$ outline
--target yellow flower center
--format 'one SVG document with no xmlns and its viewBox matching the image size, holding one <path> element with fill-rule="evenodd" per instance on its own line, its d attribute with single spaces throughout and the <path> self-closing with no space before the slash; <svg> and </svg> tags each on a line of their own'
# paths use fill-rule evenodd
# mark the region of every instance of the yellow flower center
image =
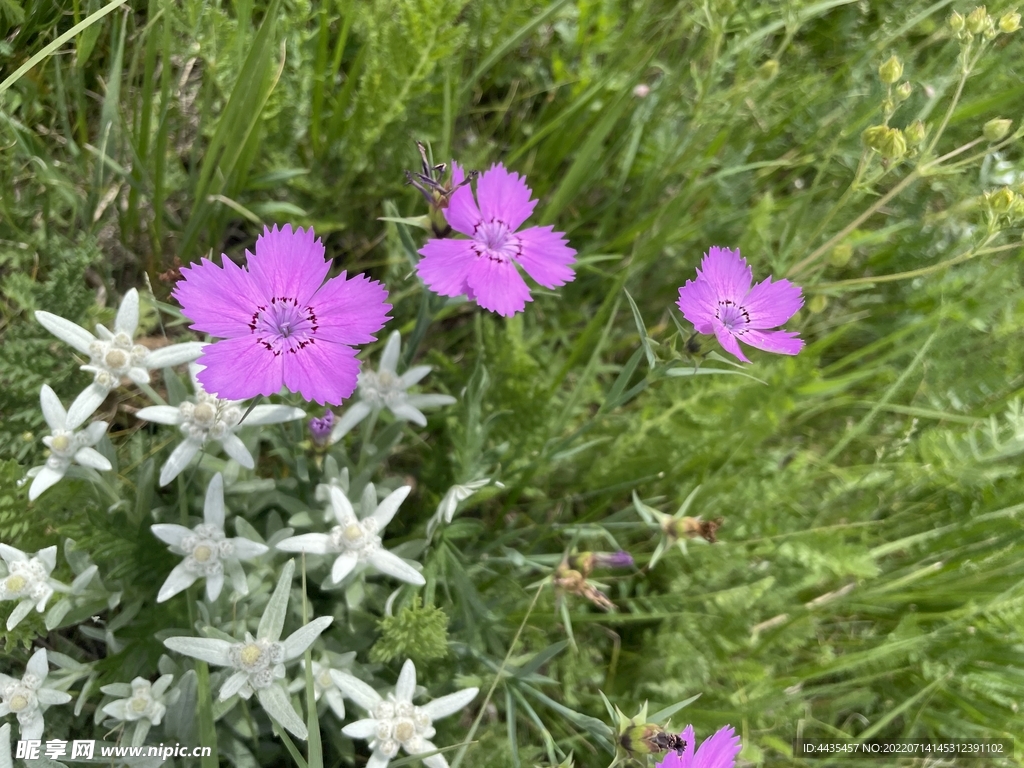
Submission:
<svg viewBox="0 0 1024 768">
<path fill-rule="evenodd" d="M 65 452 L 70 446 L 71 441 L 68 435 L 61 434 L 53 437 L 51 444 L 51 449 L 58 452 Z"/>
<path fill-rule="evenodd" d="M 209 560 L 211 556 L 211 548 L 205 545 L 199 545 L 193 551 L 193 558 L 199 562 L 205 562 Z"/>
<path fill-rule="evenodd" d="M 397 726 L 395 730 L 396 739 L 402 742 L 409 741 L 413 736 L 415 732 L 413 724 L 408 721 L 401 721 Z"/>
<path fill-rule="evenodd" d="M 24 695 L 18 694 L 11 699 L 9 703 L 9 707 L 12 712 L 19 712 L 24 710 L 28 705 L 28 700 Z"/>
<path fill-rule="evenodd" d="M 240 658 L 243 664 L 250 666 L 254 665 L 260 658 L 261 654 L 260 648 L 254 644 L 249 644 L 243 648 L 240 654 Z"/>
<path fill-rule="evenodd" d="M 328 688 L 332 686 L 333 682 L 331 677 L 328 671 L 322 671 L 318 678 L 319 685 L 323 688 Z"/>
<path fill-rule="evenodd" d="M 352 522 L 345 527 L 343 534 L 346 540 L 353 542 L 361 538 L 363 534 L 362 528 L 356 523 Z"/>
<path fill-rule="evenodd" d="M 144 712 L 147 708 L 150 702 L 145 698 L 141 697 L 131 698 L 130 708 L 135 712 L 139 713 Z"/>
<path fill-rule="evenodd" d="M 194 410 L 194 421 L 202 423 L 211 423 L 214 421 L 216 414 L 215 408 L 209 403 L 199 403 Z"/>
<path fill-rule="evenodd" d="M 25 578 L 19 575 L 11 575 L 6 580 L 6 589 L 10 592 L 16 593 L 22 591 L 26 585 L 27 582 Z"/>
<path fill-rule="evenodd" d="M 128 361 L 128 356 L 124 351 L 116 349 L 112 349 L 105 355 L 105 362 L 108 368 L 113 369 L 119 369 L 125 366 Z"/>
</svg>

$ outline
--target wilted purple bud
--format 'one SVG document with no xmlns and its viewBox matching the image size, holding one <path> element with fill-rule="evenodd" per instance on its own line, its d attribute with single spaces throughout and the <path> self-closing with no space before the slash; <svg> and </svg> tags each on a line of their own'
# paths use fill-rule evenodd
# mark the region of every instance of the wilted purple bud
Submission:
<svg viewBox="0 0 1024 768">
<path fill-rule="evenodd" d="M 619 551 L 614 553 L 596 552 L 584 552 L 571 555 L 568 560 L 568 566 L 588 575 L 594 568 L 613 568 L 632 567 L 634 563 L 631 554 L 625 551 Z"/>
<path fill-rule="evenodd" d="M 319 446 L 325 445 L 330 437 L 334 423 L 334 414 L 332 410 L 327 410 L 322 418 L 312 418 L 309 422 L 309 427 L 312 438 L 315 444 Z"/>
</svg>

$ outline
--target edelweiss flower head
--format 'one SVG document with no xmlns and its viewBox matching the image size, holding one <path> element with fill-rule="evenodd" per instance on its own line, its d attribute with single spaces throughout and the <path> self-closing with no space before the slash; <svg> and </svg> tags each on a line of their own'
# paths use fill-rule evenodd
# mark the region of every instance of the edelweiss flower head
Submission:
<svg viewBox="0 0 1024 768">
<path fill-rule="evenodd" d="M 220 399 L 206 392 L 197 377 L 201 367 L 194 364 L 189 367 L 197 402 L 183 402 L 178 406 L 152 406 L 143 408 L 136 413 L 137 418 L 165 425 L 178 425 L 185 439 L 174 449 L 162 467 L 159 482 L 161 486 L 167 485 L 184 470 L 196 455 L 211 439 L 220 443 L 229 457 L 247 469 L 254 469 L 254 460 L 245 445 L 235 433 L 242 427 L 272 424 L 303 418 L 306 414 L 301 409 L 282 405 L 264 404 L 254 406 L 244 422 L 240 424 L 244 412 L 239 403 Z"/>
<path fill-rule="evenodd" d="M 364 490 L 360 503 L 363 519 L 357 517 L 354 508 L 340 488 L 333 485 L 329 487 L 331 505 L 329 509 L 337 524 L 327 533 L 310 533 L 284 539 L 275 546 L 281 551 L 326 555 L 337 554 L 331 573 L 333 583 L 338 584 L 361 563 L 368 563 L 378 570 L 403 581 L 417 585 L 426 584 L 425 580 L 418 570 L 401 558 L 382 548 L 380 533 L 392 519 L 411 490 L 411 486 L 404 486 L 391 493 L 378 505 L 375 487 L 369 483 Z"/>
<path fill-rule="evenodd" d="M 401 339 L 399 331 L 394 331 L 390 336 L 382 354 L 378 371 L 364 369 L 359 375 L 358 382 L 359 401 L 352 405 L 333 428 L 330 439 L 332 443 L 339 440 L 372 412 L 386 408 L 398 419 L 414 423 L 421 427 L 426 426 L 426 418 L 420 409 L 449 405 L 457 401 L 449 395 L 410 394 L 407 390 L 421 380 L 432 370 L 431 366 L 424 365 L 411 368 L 401 375 L 396 372 L 401 350 Z"/>
<path fill-rule="evenodd" d="M 321 617 L 311 621 L 294 632 L 283 641 L 279 640 L 287 613 L 287 605 L 294 569 L 294 561 L 288 561 L 259 623 L 256 636 L 246 632 L 244 642 L 232 643 L 214 638 L 173 637 L 164 641 L 165 647 L 212 664 L 231 668 L 236 671 L 223 682 L 218 699 L 224 701 L 237 694 L 248 700 L 254 692 L 266 712 L 291 733 L 304 741 L 307 737 L 307 729 L 292 705 L 283 681 L 286 663 L 300 656 L 333 621 L 333 617 Z"/>
<path fill-rule="evenodd" d="M 689 280 L 679 290 L 678 308 L 700 334 L 714 333 L 723 348 L 743 362 L 749 362 L 739 347 L 738 341 L 766 351 L 790 355 L 798 354 L 805 343 L 793 332 L 768 330 L 787 322 L 803 305 L 801 289 L 784 279 L 773 283 L 771 277 L 751 287 L 752 270 L 738 250 L 711 247 L 704 258 L 695 280 Z"/>
<path fill-rule="evenodd" d="M 88 389 L 77 397 L 69 411 L 65 410 L 58 397 L 48 385 L 44 384 L 41 389 L 40 397 L 43 414 L 51 431 L 51 435 L 44 437 L 43 442 L 51 452 L 44 465 L 31 468 L 26 475 L 34 478 L 29 490 L 29 499 L 34 500 L 64 477 L 72 463 L 107 472 L 113 468 L 110 462 L 92 447 L 97 444 L 107 430 L 107 422 L 93 422 L 86 429 L 79 432 L 75 431 L 95 410 L 100 403 L 91 398 Z"/>
<path fill-rule="evenodd" d="M 247 269 L 236 265 L 224 255 L 221 269 L 208 259 L 181 270 L 183 279 L 177 283 L 172 294 L 181 304 L 183 313 L 194 322 L 191 328 L 224 339 L 203 348 L 199 378 L 206 390 L 222 398 L 236 400 L 277 393 L 283 386 L 311 402 L 338 405 L 355 391 L 359 366 L 354 345 L 372 342 L 388 318 L 387 292 L 381 284 L 361 275 L 347 280 L 345 272 L 324 282 L 332 263 L 325 260 L 325 247 L 312 231 L 285 227 L 265 230 L 257 240 L 254 253 L 247 252 Z"/>
<path fill-rule="evenodd" d="M 693 726 L 689 724 L 679 736 L 686 743 L 680 755 L 679 751 L 670 751 L 661 762 L 657 763 L 657 768 L 733 768 L 737 756 L 741 750 L 741 742 L 731 726 L 725 726 L 708 738 L 695 750 L 695 738 Z"/>
<path fill-rule="evenodd" d="M 343 654 L 322 654 L 319 660 L 312 662 L 314 697 L 318 702 L 323 698 L 340 721 L 345 719 L 345 708 L 343 694 L 341 690 L 335 683 L 331 675 L 332 670 L 350 667 L 356 655 L 355 651 Z M 303 659 L 299 664 L 303 671 L 292 683 L 289 687 L 289 691 L 293 693 L 303 690 L 306 684 L 304 671 L 306 666 Z"/>
<path fill-rule="evenodd" d="M 385 768 L 390 760 L 396 756 L 400 748 L 411 756 L 435 751 L 437 747 L 430 740 L 434 735 L 433 722 L 464 709 L 478 694 L 479 688 L 464 689 L 419 706 L 412 703 L 416 687 L 416 673 L 414 663 L 407 659 L 402 669 L 394 691 L 383 698 L 367 684 L 345 672 L 333 670 L 331 675 L 338 687 L 352 700 L 369 713 L 370 717 L 346 725 L 341 731 L 349 737 L 367 740 L 373 752 L 366 768 Z M 427 768 L 449 768 L 444 755 L 435 754 L 422 759 Z"/>
<path fill-rule="evenodd" d="M 568 248 L 564 233 L 554 232 L 551 226 L 533 227 L 517 231 L 532 213 L 537 201 L 531 199 L 532 192 L 521 177 L 497 163 L 478 178 L 476 201 L 469 185 L 464 185 L 464 171 L 453 161 L 453 192 L 444 214 L 450 226 L 471 239 L 430 239 L 419 252 L 424 257 L 417 265 L 417 272 L 425 284 L 438 295 L 453 297 L 465 294 L 483 308 L 507 317 L 523 310 L 527 301 L 532 301 L 528 286 L 517 270 L 517 265 L 522 267 L 530 277 L 545 288 L 553 289 L 574 279 L 575 275 L 569 265 L 575 261 L 575 250 Z"/>
<path fill-rule="evenodd" d="M 21 740 L 41 740 L 44 727 L 43 711 L 50 705 L 64 704 L 71 700 L 71 696 L 67 693 L 44 687 L 43 684 L 48 674 L 48 665 L 46 649 L 40 648 L 31 656 L 21 681 L 0 673 L 0 718 L 14 712 L 19 723 Z"/>
<path fill-rule="evenodd" d="M 109 695 L 122 697 L 105 705 L 102 711 L 114 719 L 127 723 L 132 721 L 136 724 L 131 742 L 133 746 L 142 745 L 151 725 L 159 725 L 166 711 L 166 692 L 173 679 L 173 674 L 162 675 L 154 684 L 142 677 L 136 677 L 130 684 L 120 683 L 102 686 L 101 691 Z"/>
<path fill-rule="evenodd" d="M 35 607 L 38 613 L 44 610 L 47 602 L 55 590 L 68 591 L 66 586 L 52 579 L 50 575 L 56 564 L 56 546 L 47 547 L 30 557 L 25 553 L 8 545 L 0 544 L 0 557 L 4 561 L 0 566 L 0 601 L 15 600 L 20 601 L 8 618 L 6 626 L 9 632 Z"/>
<path fill-rule="evenodd" d="M 224 532 L 225 511 L 222 474 L 216 473 L 208 486 L 204 508 L 204 522 L 191 530 L 178 524 L 156 524 L 150 527 L 155 536 L 170 545 L 171 552 L 184 556 L 184 560 L 171 571 L 159 592 L 156 602 L 163 602 L 192 585 L 198 578 L 206 578 L 206 598 L 212 602 L 218 598 L 223 586 L 225 570 L 231 579 L 234 589 L 241 594 L 249 593 L 245 575 L 239 561 L 251 559 L 267 552 L 268 546 L 240 537 L 227 539 Z"/>
<path fill-rule="evenodd" d="M 98 407 L 112 389 L 118 386 L 124 377 L 139 384 L 149 384 L 149 370 L 172 366 L 193 360 L 199 356 L 203 345 L 197 342 L 189 342 L 171 345 L 152 351 L 133 342 L 139 319 L 139 297 L 136 289 L 131 289 L 125 295 L 116 316 L 113 332 L 102 326 L 96 325 L 97 336 L 78 325 L 56 315 L 43 311 L 36 311 L 35 316 L 42 326 L 78 351 L 90 356 L 90 363 L 80 368 L 94 374 L 94 383 L 81 394 L 91 406 L 89 414 Z"/>
</svg>

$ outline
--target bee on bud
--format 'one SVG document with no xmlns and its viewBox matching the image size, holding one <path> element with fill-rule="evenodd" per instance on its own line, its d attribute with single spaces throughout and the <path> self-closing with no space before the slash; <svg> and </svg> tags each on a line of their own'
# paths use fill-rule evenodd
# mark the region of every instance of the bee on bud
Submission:
<svg viewBox="0 0 1024 768">
<path fill-rule="evenodd" d="M 449 204 L 451 196 L 456 190 L 467 184 L 478 175 L 476 171 L 470 171 L 459 184 L 453 185 L 450 177 L 445 181 L 447 163 L 432 165 L 428 159 L 426 149 L 422 142 L 416 141 L 417 147 L 422 160 L 421 172 L 406 171 L 407 182 L 423 194 L 429 207 L 428 218 L 434 234 L 440 238 L 447 237 L 452 230 L 443 213 Z"/>
</svg>

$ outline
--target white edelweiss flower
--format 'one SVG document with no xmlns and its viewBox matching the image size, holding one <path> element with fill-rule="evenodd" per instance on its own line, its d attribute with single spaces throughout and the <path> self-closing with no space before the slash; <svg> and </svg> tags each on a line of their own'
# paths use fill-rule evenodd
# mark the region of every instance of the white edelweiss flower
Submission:
<svg viewBox="0 0 1024 768">
<path fill-rule="evenodd" d="M 433 722 L 462 710 L 475 698 L 479 691 L 476 687 L 461 690 L 434 700 L 422 706 L 417 706 L 412 703 L 416 687 L 416 675 L 414 663 L 407 659 L 402 669 L 394 691 L 383 698 L 366 683 L 343 671 L 332 671 L 331 675 L 339 689 L 354 702 L 367 711 L 370 716 L 345 726 L 342 731 L 346 736 L 367 740 L 373 752 L 365 768 L 384 768 L 397 754 L 400 747 L 411 756 L 435 751 L 437 747 L 430 740 L 434 735 Z M 428 768 L 448 768 L 447 760 L 439 753 L 421 759 Z"/>
<path fill-rule="evenodd" d="M 248 588 L 244 572 L 239 561 L 251 559 L 267 552 L 268 546 L 242 537 L 227 539 L 224 531 L 225 511 L 222 474 L 216 473 L 208 486 L 204 507 L 204 522 L 191 529 L 175 524 L 153 524 L 151 529 L 155 536 L 170 545 L 171 552 L 184 556 L 184 560 L 172 570 L 159 591 L 157 602 L 163 602 L 192 585 L 197 579 L 205 577 L 207 599 L 215 601 L 223 588 L 225 570 L 231 579 L 233 588 L 240 594 L 248 594 Z"/>
<path fill-rule="evenodd" d="M 395 331 L 390 335 L 382 354 L 379 368 L 376 372 L 364 366 L 358 376 L 358 390 L 359 400 L 352 405 L 337 422 L 332 430 L 329 442 L 334 444 L 372 412 L 387 408 L 397 419 L 414 423 L 421 427 L 426 425 L 426 418 L 420 409 L 437 407 L 456 403 L 456 398 L 447 395 L 425 394 L 411 394 L 406 391 L 425 377 L 433 368 L 427 365 L 415 366 L 400 375 L 395 372 L 400 356 L 401 340 L 399 331 Z"/>
<path fill-rule="evenodd" d="M 94 374 L 94 383 L 82 393 L 93 410 L 100 405 L 110 391 L 118 386 L 125 377 L 138 384 L 149 384 L 149 370 L 177 365 L 197 359 L 200 355 L 204 344 L 197 342 L 188 342 L 170 345 L 153 351 L 133 342 L 139 319 L 139 292 L 133 288 L 125 294 L 116 316 L 113 332 L 102 326 L 96 325 L 96 336 L 75 323 L 46 311 L 35 311 L 36 318 L 43 327 L 78 351 L 90 356 L 90 363 L 80 368 Z"/>
<path fill-rule="evenodd" d="M 125 696 L 103 706 L 103 712 L 117 720 L 127 723 L 132 721 L 136 723 L 132 743 L 134 747 L 142 744 L 151 726 L 159 725 L 166 711 L 166 692 L 173 679 L 173 674 L 162 675 L 154 684 L 142 677 L 136 677 L 130 685 L 122 683 L 103 686 L 100 691 L 109 695 L 120 695 Z"/>
<path fill-rule="evenodd" d="M 223 702 L 236 694 L 247 700 L 255 693 L 264 710 L 282 726 L 299 738 L 305 740 L 308 736 L 306 727 L 292 706 L 283 679 L 285 675 L 285 663 L 299 657 L 332 622 L 332 617 L 320 617 L 301 627 L 281 642 L 279 639 L 283 628 L 294 569 L 294 561 L 288 561 L 259 623 L 255 637 L 246 632 L 244 642 L 234 643 L 214 638 L 173 637 L 164 641 L 165 646 L 180 653 L 220 666 L 228 667 L 236 671 L 222 683 L 218 699 Z"/>
<path fill-rule="evenodd" d="M 43 415 L 52 433 L 42 439 L 51 453 L 43 466 L 32 467 L 26 474 L 34 479 L 29 490 L 29 499 L 33 501 L 62 478 L 73 463 L 103 471 L 110 471 L 113 467 L 108 460 L 93 448 L 107 431 L 107 422 L 93 422 L 82 431 L 75 431 L 98 408 L 99 402 L 93 402 L 86 392 L 81 393 L 72 404 L 71 408 L 66 411 L 53 389 L 44 383 L 39 393 Z"/>
<path fill-rule="evenodd" d="M 331 676 L 332 669 L 337 669 L 341 667 L 350 667 L 356 655 L 355 651 L 343 654 L 322 654 L 319 660 L 312 662 L 313 683 L 315 700 L 319 702 L 323 698 L 340 721 L 345 719 L 345 709 L 343 695 Z M 289 686 L 289 692 L 295 693 L 304 689 L 306 684 L 304 671 L 306 662 L 302 660 L 299 665 L 303 671 Z M 336 657 L 334 661 L 330 656 Z"/>
<path fill-rule="evenodd" d="M 304 410 L 290 406 L 266 404 L 256 405 L 240 425 L 244 412 L 239 402 L 220 399 L 206 392 L 195 376 L 203 367 L 193 364 L 189 368 L 197 402 L 184 402 L 177 406 L 149 406 L 138 411 L 135 417 L 152 422 L 167 425 L 179 425 L 185 439 L 176 447 L 162 467 L 159 480 L 161 486 L 167 485 L 185 469 L 189 463 L 210 439 L 220 442 L 228 456 L 247 469 L 254 469 L 254 459 L 235 432 L 243 426 L 274 424 L 305 417 Z"/>
<path fill-rule="evenodd" d="M 14 712 L 19 723 L 21 740 L 41 740 L 44 726 L 43 711 L 50 705 L 66 704 L 72 697 L 66 693 L 42 686 L 49 672 L 46 649 L 41 648 L 34 653 L 27 664 L 25 673 L 20 680 L 0 673 L 0 718 Z"/>
<path fill-rule="evenodd" d="M 368 563 L 379 571 L 411 584 L 422 585 L 426 583 L 424 577 L 412 565 L 382 547 L 380 533 L 393 518 L 401 504 L 411 491 L 411 486 L 404 486 L 391 493 L 378 506 L 375 487 L 369 483 L 364 490 L 360 505 L 364 517 L 359 519 L 345 494 L 336 486 L 329 486 L 330 502 L 329 510 L 337 524 L 327 533 L 310 533 L 284 539 L 275 546 L 280 551 L 327 555 L 337 554 L 331 573 L 333 583 L 338 584 L 361 563 Z"/>
<path fill-rule="evenodd" d="M 4 561 L 0 568 L 0 600 L 20 600 L 8 618 L 6 626 L 9 632 L 35 607 L 38 612 L 42 612 L 54 591 L 68 591 L 68 587 L 49 577 L 56 564 L 56 546 L 47 547 L 30 557 L 24 552 L 5 544 L 0 544 L 0 557 Z"/>
</svg>

